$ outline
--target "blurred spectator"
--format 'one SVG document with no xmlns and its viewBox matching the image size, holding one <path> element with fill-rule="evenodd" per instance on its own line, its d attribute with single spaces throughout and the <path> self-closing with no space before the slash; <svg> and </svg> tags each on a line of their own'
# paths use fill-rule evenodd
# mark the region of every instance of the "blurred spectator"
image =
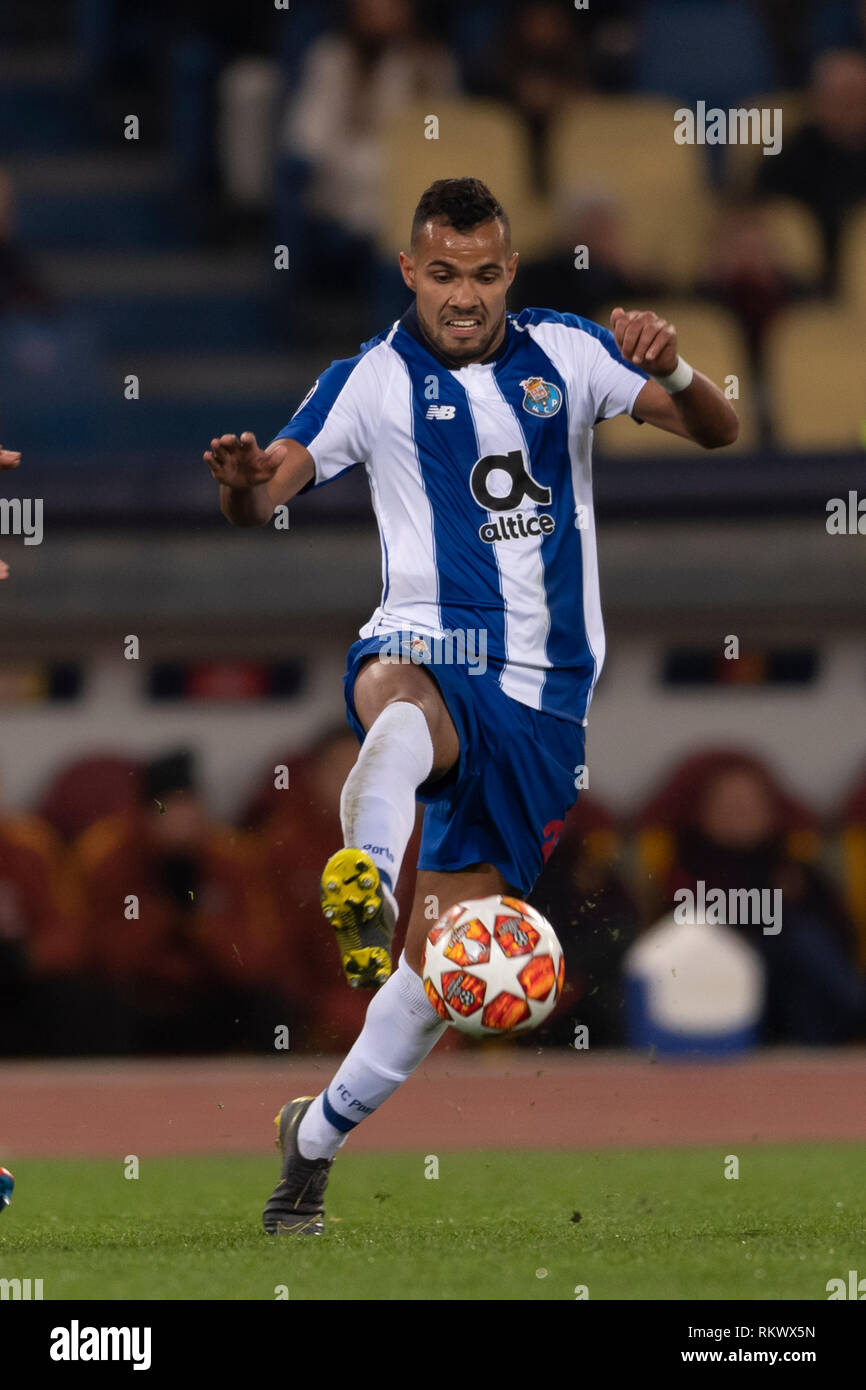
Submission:
<svg viewBox="0 0 866 1390">
<path fill-rule="evenodd" d="M 594 319 L 601 308 L 614 302 L 658 294 L 662 287 L 647 268 L 636 263 L 623 244 L 622 211 L 617 201 L 609 195 L 584 193 L 576 189 L 562 192 L 557 199 L 555 245 L 545 257 L 520 266 L 511 296 L 514 305 L 521 307 L 549 307 Z M 579 269 L 575 264 L 579 248 L 587 247 L 587 264 Z"/>
<path fill-rule="evenodd" d="M 261 859 L 249 837 L 211 822 L 195 790 L 191 756 L 182 752 L 155 761 L 146 768 L 140 804 L 95 823 L 77 842 L 87 901 L 85 961 L 89 974 L 112 992 L 114 1007 L 112 1051 L 204 1051 L 244 1045 L 272 1050 L 275 1025 L 288 1023 L 286 1002 L 270 972 L 278 924 Z"/>
<path fill-rule="evenodd" d="M 603 7 L 588 7 L 577 14 L 582 33 L 585 25 L 588 32 L 588 62 L 590 78 L 593 86 L 600 91 L 625 92 L 634 88 L 636 52 L 639 38 L 638 19 L 640 0 L 608 0 Z"/>
<path fill-rule="evenodd" d="M 363 286 L 381 216 L 382 166 L 382 134 L 387 122 L 418 97 L 441 98 L 450 95 L 457 87 L 456 66 L 438 40 L 420 36 L 412 0 L 350 0 L 344 29 L 326 34 L 313 43 L 306 57 L 297 94 L 292 98 L 284 123 L 284 151 L 293 161 L 281 171 L 284 184 L 282 238 L 289 242 L 296 281 L 317 272 L 329 283 L 333 275 L 334 257 L 339 257 L 341 290 L 354 272 L 356 288 Z M 299 193 L 299 161 L 309 170 L 310 182 L 306 209 L 311 218 L 305 225 L 291 225 L 291 236 L 285 230 Z"/>
<path fill-rule="evenodd" d="M 798 199 L 813 211 L 821 225 L 827 253 L 828 288 L 834 288 L 839 233 L 845 214 L 859 201 L 866 198 L 866 55 L 857 51 L 840 49 L 826 51 L 814 64 L 810 91 L 811 119 L 788 140 L 784 140 L 780 154 L 761 160 L 758 186 L 760 193 L 787 195 Z"/>
<path fill-rule="evenodd" d="M 82 1042 L 81 1021 L 87 1009 L 79 1007 L 81 990 L 75 976 L 81 965 L 81 902 L 68 854 L 48 824 L 34 816 L 17 814 L 0 805 L 0 1005 L 4 1017 L 0 1048 L 5 1056 L 29 1052 L 74 1052 Z"/>
<path fill-rule="evenodd" d="M 76 909 L 79 905 L 72 869 L 63 846 L 46 823 L 33 816 L 14 815 L 3 808 L 0 812 L 0 935 L 5 943 L 13 943 L 17 954 L 36 973 L 61 972 L 76 968 L 80 959 L 80 942 Z"/>
<path fill-rule="evenodd" d="M 613 855 L 592 845 L 592 841 L 572 819 L 568 829 L 563 835 L 532 894 L 532 902 L 552 923 L 565 953 L 566 973 L 562 999 L 550 1021 L 531 1034 L 532 1039 L 558 1046 L 574 1046 L 576 1025 L 587 1026 L 589 1047 L 620 1045 L 624 1042 L 625 1029 L 622 963 L 626 951 L 639 932 L 639 911 L 622 879 Z"/>
<path fill-rule="evenodd" d="M 506 21 L 506 32 L 501 44 L 503 59 L 492 68 L 487 83 L 489 93 L 507 103 L 525 123 L 532 147 L 532 169 L 537 193 L 550 192 L 547 162 L 547 136 L 553 121 L 565 106 L 588 88 L 587 64 L 583 46 L 578 36 L 574 11 L 550 0 L 533 0 L 521 8 L 515 19 Z"/>
<path fill-rule="evenodd" d="M 777 314 L 794 297 L 808 288 L 794 280 L 783 267 L 759 203 L 745 202 L 728 207 L 719 219 L 707 257 L 699 291 L 727 306 L 739 317 L 755 367 L 767 331 Z"/>
<path fill-rule="evenodd" d="M 807 83 L 810 69 L 816 55 L 829 48 L 852 48 L 866 44 L 866 0 L 799 0 L 793 5 L 790 0 L 757 0 L 775 49 L 782 86 L 789 89 L 800 88 Z"/>
<path fill-rule="evenodd" d="M 759 202 L 743 202 L 728 207 L 718 220 L 702 274 L 696 286 L 696 292 L 732 311 L 741 325 L 757 390 L 756 403 L 763 442 L 771 442 L 772 425 L 760 385 L 763 379 L 763 349 L 767 334 L 780 311 L 793 301 L 802 298 L 818 286 L 809 286 L 792 276 L 783 266 Z"/>
<path fill-rule="evenodd" d="M 777 814 L 773 785 L 767 775 L 748 758 L 711 770 L 697 792 L 693 823 L 678 830 L 675 865 L 667 883 L 669 906 L 677 889 L 691 889 L 701 880 L 710 889 L 782 890 L 782 922 L 779 934 L 765 935 L 760 924 L 730 923 L 760 953 L 766 969 L 767 997 L 764 1032 L 765 1041 L 807 1044 L 834 1044 L 861 1035 L 866 1025 L 866 983 L 856 964 L 854 930 L 833 888 L 813 865 L 794 859 L 787 850 Z"/>
<path fill-rule="evenodd" d="M 16 237 L 14 226 L 14 196 L 12 182 L 8 174 L 0 168 L 0 314 L 24 310 L 32 312 L 50 311 L 58 305 L 56 299 L 31 258 Z"/>
<path fill-rule="evenodd" d="M 63 764 L 52 776 L 39 802 L 39 812 L 65 842 L 71 844 L 91 825 L 107 816 L 134 807 L 140 798 L 141 766 L 133 758 L 119 753 L 90 751 Z"/>
<path fill-rule="evenodd" d="M 102 377 L 104 369 L 98 357 L 95 332 L 86 314 L 71 309 L 56 294 L 15 232 L 15 202 L 13 185 L 7 173 L 0 168 L 0 380 L 3 384 L 5 409 L 13 412 L 17 434 L 27 422 L 27 409 L 43 410 L 49 393 L 48 419 L 53 407 L 66 411 L 71 400 L 80 401 L 83 393 L 93 393 L 95 376 Z M 20 417 L 14 414 L 16 407 L 22 410 Z M 70 417 L 64 416 L 68 430 Z"/>
</svg>

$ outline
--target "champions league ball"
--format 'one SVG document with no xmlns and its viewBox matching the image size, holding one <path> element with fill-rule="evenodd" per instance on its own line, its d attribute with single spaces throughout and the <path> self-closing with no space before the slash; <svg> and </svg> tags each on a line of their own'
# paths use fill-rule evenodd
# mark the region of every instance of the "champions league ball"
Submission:
<svg viewBox="0 0 866 1390">
<path fill-rule="evenodd" d="M 440 1016 L 465 1033 L 477 1037 L 498 1036 L 531 1030 L 550 1016 L 561 994 L 564 978 L 564 954 L 552 926 L 538 911 L 519 899 L 498 895 L 456 904 L 429 930 L 422 959 L 422 978 L 427 997 Z"/>
</svg>

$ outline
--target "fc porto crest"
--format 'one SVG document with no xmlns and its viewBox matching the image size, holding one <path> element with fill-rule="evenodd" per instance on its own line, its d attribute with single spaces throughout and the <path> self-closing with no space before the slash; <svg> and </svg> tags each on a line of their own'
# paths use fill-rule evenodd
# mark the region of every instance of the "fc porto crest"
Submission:
<svg viewBox="0 0 866 1390">
<path fill-rule="evenodd" d="M 559 410 L 562 403 L 562 394 L 558 386 L 544 380 L 539 376 L 532 376 L 520 382 L 525 392 L 522 404 L 524 410 L 538 417 L 547 418 L 553 415 Z"/>
</svg>

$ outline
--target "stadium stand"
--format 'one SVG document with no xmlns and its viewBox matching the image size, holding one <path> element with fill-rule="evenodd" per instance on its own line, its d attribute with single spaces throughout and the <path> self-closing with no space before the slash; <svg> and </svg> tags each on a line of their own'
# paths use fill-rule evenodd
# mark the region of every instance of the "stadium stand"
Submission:
<svg viewBox="0 0 866 1390">
<path fill-rule="evenodd" d="M 707 182 L 705 165 L 697 146 L 674 143 L 671 104 L 659 98 L 622 97 L 590 97 L 572 105 L 555 123 L 550 136 L 551 181 L 556 188 L 613 196 L 623 209 L 625 242 L 635 256 L 650 263 L 661 278 L 680 290 L 693 284 L 716 206 Z"/>
<path fill-rule="evenodd" d="M 791 276 L 808 285 L 818 285 L 822 282 L 826 268 L 824 248 L 819 224 L 811 212 L 796 200 L 779 197 L 762 200 L 759 207 L 781 267 Z"/>
<path fill-rule="evenodd" d="M 738 107 L 747 95 L 766 83 L 775 84 L 775 57 L 761 16 L 747 0 L 728 0 L 722 7 L 711 0 L 662 0 L 640 8 L 636 80 L 639 90 L 665 94 L 692 106 L 704 100 L 708 107 Z"/>
<path fill-rule="evenodd" d="M 749 143 L 733 143 L 725 146 L 724 161 L 724 181 L 731 194 L 742 196 L 754 195 L 764 162 L 776 156 L 770 155 L 764 156 L 762 145 Z M 753 94 L 739 104 L 745 109 L 772 112 L 781 111 L 781 136 L 783 141 L 790 138 L 800 129 L 807 117 L 807 103 L 803 92 L 794 90 L 779 90 Z"/>
<path fill-rule="evenodd" d="M 747 884 L 759 894 L 761 915 L 724 912 L 720 923 L 734 927 L 764 961 L 766 1000 L 763 1022 L 763 1039 L 811 1044 L 841 1042 L 860 1035 L 866 1023 L 866 978 L 858 968 L 855 929 L 841 896 L 818 861 L 823 845 L 815 815 L 783 789 L 758 757 L 734 750 L 715 749 L 690 758 L 667 778 L 664 786 L 650 798 L 639 819 L 639 856 L 654 916 L 669 911 L 684 890 L 695 894 L 701 883 L 727 895 Z"/>
<path fill-rule="evenodd" d="M 406 128 L 423 129 L 429 103 L 415 103 L 388 124 L 385 135 L 385 180 L 379 236 L 380 252 L 392 255 L 405 248 L 407 231 L 417 199 L 417 190 L 465 165 L 467 148 L 484 153 L 473 157 L 473 167 L 507 208 L 522 249 L 528 254 L 544 243 L 549 233 L 549 210 L 533 195 L 530 169 L 532 154 L 523 124 L 504 104 L 489 101 L 463 99 L 437 103 L 438 137 L 425 142 L 420 157 L 417 145 L 406 142 Z"/>
<path fill-rule="evenodd" d="M 862 382 L 866 379 L 866 349 L 861 318 L 853 306 L 820 304 L 792 308 L 776 322 L 768 334 L 767 355 L 770 402 L 778 445 L 789 450 L 856 450 L 863 447 L 865 414 Z"/>
<path fill-rule="evenodd" d="M 839 816 L 839 842 L 844 891 L 847 908 L 856 924 L 857 932 L 858 955 L 861 967 L 866 969 L 866 777 L 862 777 L 855 785 L 845 800 Z"/>
<path fill-rule="evenodd" d="M 839 292 L 842 302 L 861 307 L 866 305 L 866 202 L 852 210 L 845 222 L 841 238 L 839 272 Z"/>
<path fill-rule="evenodd" d="M 129 810 L 138 802 L 141 771 L 139 763 L 118 753 L 94 753 L 73 760 L 57 771 L 40 799 L 39 814 L 68 845 L 77 840 L 95 821 Z"/>
</svg>

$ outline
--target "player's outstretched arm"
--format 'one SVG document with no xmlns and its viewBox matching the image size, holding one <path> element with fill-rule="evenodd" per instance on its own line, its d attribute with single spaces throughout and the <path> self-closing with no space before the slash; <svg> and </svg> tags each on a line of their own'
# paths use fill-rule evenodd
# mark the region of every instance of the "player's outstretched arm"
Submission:
<svg viewBox="0 0 866 1390">
<path fill-rule="evenodd" d="M 648 381 L 637 396 L 632 413 L 637 418 L 666 431 L 688 438 L 705 448 L 716 448 L 731 444 L 737 439 L 739 424 L 737 415 L 718 387 L 701 372 L 694 370 L 689 385 L 672 393 L 656 380 Z M 640 367 L 652 377 L 666 378 L 676 371 L 692 370 L 680 366 L 675 327 L 650 311 L 627 311 L 616 307 L 611 314 L 611 327 L 619 352 L 625 360 Z M 667 386 L 677 388 L 680 384 L 676 379 Z"/>
<path fill-rule="evenodd" d="M 220 508 L 232 525 L 251 526 L 268 524 L 276 508 L 297 494 L 314 476 L 314 465 L 312 457 L 303 445 L 290 438 L 275 439 L 264 451 L 259 446 L 253 433 L 245 432 L 239 437 L 228 434 L 211 440 L 211 447 L 202 455 L 220 486 Z"/>
</svg>

